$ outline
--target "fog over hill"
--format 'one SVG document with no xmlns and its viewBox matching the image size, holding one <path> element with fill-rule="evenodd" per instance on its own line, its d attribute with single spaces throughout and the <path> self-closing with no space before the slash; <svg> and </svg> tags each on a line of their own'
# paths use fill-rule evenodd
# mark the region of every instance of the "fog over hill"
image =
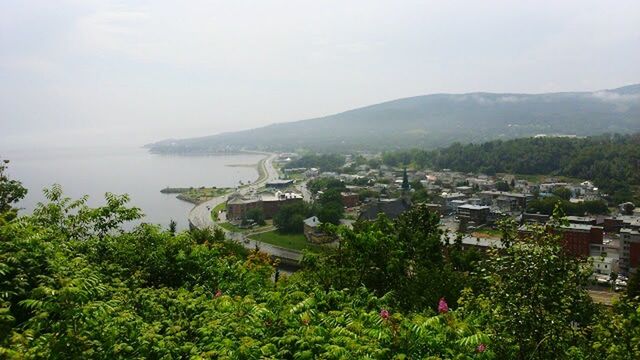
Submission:
<svg viewBox="0 0 640 360">
<path fill-rule="evenodd" d="M 536 94 L 495 93 L 439 94 L 426 95 L 400 99 L 351 110 L 323 117 L 292 122 L 279 123 L 248 130 L 180 140 L 170 139 L 147 145 L 153 152 L 190 153 L 202 153 L 248 149 L 271 150 L 290 150 L 305 148 L 321 151 L 374 150 L 415 147 L 432 148 L 456 142 L 480 142 L 490 140 L 533 136 L 538 134 L 587 136 L 605 133 L 628 133 L 640 131 L 640 83 L 615 89 L 590 92 L 571 92 Z"/>
</svg>

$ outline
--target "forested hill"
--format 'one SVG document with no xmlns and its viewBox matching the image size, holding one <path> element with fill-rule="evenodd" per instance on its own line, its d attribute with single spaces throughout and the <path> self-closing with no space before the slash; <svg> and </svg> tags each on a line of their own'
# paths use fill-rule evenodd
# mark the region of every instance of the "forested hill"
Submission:
<svg viewBox="0 0 640 360">
<path fill-rule="evenodd" d="M 294 122 L 275 124 L 250 130 L 182 140 L 165 140 L 148 146 L 153 152 L 197 153 L 247 149 L 284 150 L 303 148 L 322 151 L 373 150 L 383 150 L 414 147 L 431 148 L 448 145 L 454 142 L 475 142 L 533 136 L 539 134 L 568 134 L 584 136 L 606 133 L 630 133 L 640 131 L 640 84 L 615 89 L 590 92 L 573 92 L 540 94 L 484 93 L 426 95 L 390 101 L 324 117 Z"/>
<path fill-rule="evenodd" d="M 479 144 L 470 144 L 464 145 L 457 143 L 438 150 L 414 150 L 387 152 L 383 154 L 383 161 L 389 165 L 394 165 L 413 163 L 421 167 L 445 168 L 466 172 L 480 172 L 488 174 L 500 173 L 561 175 L 579 178 L 590 179 L 605 192 L 612 195 L 612 200 L 620 202 L 632 199 L 632 190 L 640 185 L 640 134 L 632 135 L 606 135 L 584 138 L 554 138 L 550 137 L 532 138 L 524 138 L 505 141 L 498 140 Z"/>
</svg>

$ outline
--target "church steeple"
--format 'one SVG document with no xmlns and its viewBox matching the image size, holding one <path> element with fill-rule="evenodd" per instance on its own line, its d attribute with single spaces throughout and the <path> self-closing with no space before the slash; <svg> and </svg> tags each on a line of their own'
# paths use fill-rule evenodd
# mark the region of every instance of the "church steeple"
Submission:
<svg viewBox="0 0 640 360">
<path fill-rule="evenodd" d="M 406 167 L 404 167 L 402 184 L 402 188 L 403 192 L 405 192 L 409 190 L 410 186 L 408 179 L 407 171 Z"/>
</svg>

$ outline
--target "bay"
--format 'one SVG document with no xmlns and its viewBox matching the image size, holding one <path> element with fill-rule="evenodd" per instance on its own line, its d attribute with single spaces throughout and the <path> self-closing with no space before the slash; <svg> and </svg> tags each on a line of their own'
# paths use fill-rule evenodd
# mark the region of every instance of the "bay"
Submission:
<svg viewBox="0 0 640 360">
<path fill-rule="evenodd" d="M 177 199 L 175 194 L 163 194 L 159 191 L 166 187 L 214 186 L 219 187 L 235 187 L 241 181 L 246 182 L 253 181 L 259 176 L 255 166 L 265 155 L 244 153 L 236 154 L 189 156 L 152 154 L 143 148 L 114 148 L 97 147 L 93 148 L 45 149 L 14 150 L 0 151 L 0 159 L 10 159 L 8 174 L 14 179 L 20 180 L 29 191 L 25 199 L 18 204 L 23 214 L 32 212 L 37 203 L 45 200 L 42 189 L 56 183 L 61 185 L 66 195 L 74 199 L 89 194 L 89 206 L 104 204 L 104 193 L 109 192 L 117 194 L 130 194 L 131 204 L 141 208 L 145 214 L 144 222 L 160 224 L 166 227 L 172 219 L 176 221 L 180 230 L 188 227 L 187 215 L 194 205 Z"/>
</svg>

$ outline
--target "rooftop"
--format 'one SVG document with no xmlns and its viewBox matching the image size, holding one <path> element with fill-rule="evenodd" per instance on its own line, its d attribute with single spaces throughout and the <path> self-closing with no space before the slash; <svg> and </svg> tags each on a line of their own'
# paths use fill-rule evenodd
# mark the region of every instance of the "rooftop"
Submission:
<svg viewBox="0 0 640 360">
<path fill-rule="evenodd" d="M 484 206 L 467 204 L 466 205 L 462 205 L 457 208 L 459 209 L 478 210 L 488 210 L 491 208 L 488 206 Z"/>
<path fill-rule="evenodd" d="M 278 179 L 276 180 L 269 181 L 265 184 L 268 186 L 273 185 L 286 185 L 291 184 L 295 181 L 290 179 L 288 180 Z"/>
<path fill-rule="evenodd" d="M 321 223 L 318 218 L 317 216 L 313 216 L 304 220 L 304 224 L 311 227 L 316 227 L 320 225 Z"/>
<path fill-rule="evenodd" d="M 602 229 L 602 227 L 595 226 L 586 224 L 580 224 L 570 223 L 570 224 L 562 226 L 560 227 L 563 229 L 572 230 L 587 231 L 591 231 L 592 228 L 597 228 Z"/>
<path fill-rule="evenodd" d="M 479 194 L 486 195 L 494 195 L 492 196 L 500 195 L 510 197 L 514 197 L 523 198 L 532 196 L 531 194 L 515 193 L 511 192 L 495 191 L 483 191 Z"/>
</svg>

